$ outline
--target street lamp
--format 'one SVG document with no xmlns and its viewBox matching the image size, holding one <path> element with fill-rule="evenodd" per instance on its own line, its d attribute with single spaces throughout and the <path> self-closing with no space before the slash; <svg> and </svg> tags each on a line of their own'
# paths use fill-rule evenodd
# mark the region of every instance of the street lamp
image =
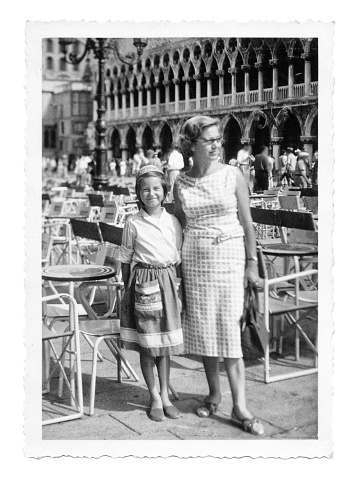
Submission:
<svg viewBox="0 0 361 479">
<path fill-rule="evenodd" d="M 255 117 L 256 122 L 259 129 L 264 129 L 267 125 L 269 128 L 269 148 L 271 145 L 271 130 L 274 125 L 279 128 L 284 121 L 288 118 L 288 108 L 282 111 L 282 116 L 278 119 L 274 116 L 273 112 L 274 104 L 272 100 L 267 101 L 267 108 L 263 111 L 260 110 L 256 112 Z M 263 126 L 259 123 L 261 116 L 265 119 Z"/>
<path fill-rule="evenodd" d="M 84 50 L 80 55 L 73 51 L 68 52 L 68 47 L 75 44 L 78 39 L 72 38 L 59 38 L 59 46 L 66 62 L 72 64 L 79 64 L 91 50 L 98 62 L 99 75 L 97 89 L 97 113 L 96 130 L 97 134 L 95 152 L 95 175 L 93 181 L 93 185 L 96 190 L 102 189 L 108 184 L 109 180 L 107 173 L 107 150 L 105 138 L 106 127 L 105 114 L 106 110 L 105 101 L 105 87 L 104 83 L 105 65 L 105 61 L 108 57 L 109 52 L 112 51 L 121 62 L 129 65 L 133 65 L 135 61 L 135 54 L 128 55 L 125 57 L 120 54 L 117 43 L 117 39 L 95 38 L 87 38 Z M 139 60 L 148 42 L 147 39 L 141 38 L 135 38 L 133 44 L 137 50 Z"/>
</svg>

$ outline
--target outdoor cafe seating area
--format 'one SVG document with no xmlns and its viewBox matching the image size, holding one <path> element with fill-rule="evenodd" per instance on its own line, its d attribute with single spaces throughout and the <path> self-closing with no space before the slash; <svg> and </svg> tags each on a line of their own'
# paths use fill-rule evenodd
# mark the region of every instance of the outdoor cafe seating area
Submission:
<svg viewBox="0 0 361 479">
<path fill-rule="evenodd" d="M 103 192 L 63 186 L 54 187 L 43 194 L 42 203 L 43 348 L 43 424 L 64 421 L 94 414 L 96 399 L 97 367 L 103 360 L 99 344 L 108 348 L 115 360 L 114 376 L 121 382 L 139 382 L 136 371 L 120 346 L 119 306 L 124 288 L 118 256 L 125 220 L 140 211 L 133 185 L 124 187 L 114 186 Z M 264 387 L 269 383 L 316 373 L 318 361 L 317 335 L 318 287 L 318 197 L 296 188 L 277 188 L 250 194 L 251 211 L 258 246 L 259 284 L 259 297 L 265 353 L 261 361 Z M 89 410 L 83 406 L 82 353 L 88 347 L 92 354 Z M 174 213 L 174 203 L 164 203 L 168 213 Z M 171 388 L 173 396 L 177 398 L 177 391 Z"/>
</svg>

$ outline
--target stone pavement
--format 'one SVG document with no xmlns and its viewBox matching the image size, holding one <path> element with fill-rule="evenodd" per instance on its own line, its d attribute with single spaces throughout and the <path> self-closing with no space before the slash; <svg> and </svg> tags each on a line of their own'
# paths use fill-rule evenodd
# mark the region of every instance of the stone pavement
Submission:
<svg viewBox="0 0 361 479">
<path fill-rule="evenodd" d="M 248 406 L 263 422 L 265 429 L 265 437 L 255 437 L 242 431 L 230 422 L 230 414 L 232 407 L 231 396 L 225 371 L 221 363 L 221 383 L 223 398 L 219 411 L 209 419 L 201 419 L 193 412 L 207 394 L 207 385 L 202 362 L 198 357 L 173 356 L 171 362 L 171 381 L 179 395 L 179 400 L 174 402 L 183 415 L 179 420 L 167 419 L 159 424 L 149 420 L 146 414 L 149 398 L 145 383 L 140 372 L 138 353 L 126 350 L 125 354 L 139 376 L 140 382 L 126 380 L 122 383 L 117 383 L 116 362 L 104 343 L 101 349 L 104 358 L 104 362 L 98 362 L 98 374 L 95 403 L 95 413 L 93 417 L 88 416 L 91 362 L 91 349 L 82 339 L 82 356 L 85 415 L 83 419 L 56 424 L 43 427 L 43 439 L 48 440 L 141 440 L 186 440 L 223 439 L 227 440 L 240 439 L 317 439 L 317 374 L 266 384 L 262 382 L 262 363 L 246 364 L 246 385 Z M 272 375 L 287 370 L 295 365 L 293 360 L 282 359 L 271 366 Z M 55 396 L 44 395 L 43 400 L 43 411 L 57 408 L 58 401 Z M 305 345 L 301 343 L 301 352 L 306 353 Z M 52 385 L 52 391 L 56 390 L 56 379 Z M 311 362 L 311 357 L 304 360 Z"/>
</svg>

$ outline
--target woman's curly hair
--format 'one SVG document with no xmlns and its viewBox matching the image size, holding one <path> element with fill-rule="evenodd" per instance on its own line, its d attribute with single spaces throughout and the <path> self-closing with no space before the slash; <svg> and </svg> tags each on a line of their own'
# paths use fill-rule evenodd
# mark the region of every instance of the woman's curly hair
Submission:
<svg viewBox="0 0 361 479">
<path fill-rule="evenodd" d="M 219 127 L 219 121 L 217 118 L 213 118 L 206 116 L 198 115 L 191 118 L 185 122 L 181 129 L 180 136 L 180 146 L 183 153 L 186 157 L 191 157 L 193 153 L 192 148 L 194 141 L 201 137 L 203 129 L 207 127 L 215 125 Z"/>
</svg>

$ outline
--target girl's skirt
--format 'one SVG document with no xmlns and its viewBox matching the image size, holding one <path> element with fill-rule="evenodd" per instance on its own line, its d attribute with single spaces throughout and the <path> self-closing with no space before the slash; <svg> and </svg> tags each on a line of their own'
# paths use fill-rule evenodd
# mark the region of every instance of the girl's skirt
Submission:
<svg viewBox="0 0 361 479">
<path fill-rule="evenodd" d="M 124 349 L 131 349 L 153 357 L 175 355 L 183 353 L 183 337 L 181 325 L 181 305 L 178 294 L 181 280 L 176 277 L 175 267 L 172 265 L 161 267 L 138 263 L 134 267 L 130 278 L 129 286 L 125 292 L 121 305 L 121 325 L 120 332 L 121 344 Z"/>
</svg>

